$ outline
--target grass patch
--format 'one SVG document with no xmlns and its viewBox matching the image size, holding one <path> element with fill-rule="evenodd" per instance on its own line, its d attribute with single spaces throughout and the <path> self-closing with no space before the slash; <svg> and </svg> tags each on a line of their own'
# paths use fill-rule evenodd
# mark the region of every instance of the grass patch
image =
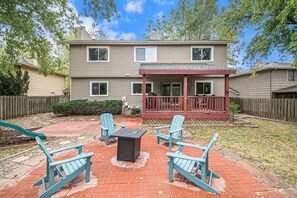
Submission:
<svg viewBox="0 0 297 198">
<path fill-rule="evenodd" d="M 247 119 L 254 124 L 259 125 L 259 128 L 238 127 L 200 127 L 192 131 L 196 138 L 209 141 L 215 132 L 220 133 L 216 143 L 223 148 L 227 148 L 239 154 L 244 158 L 250 159 L 259 163 L 262 169 L 273 172 L 280 177 L 286 180 L 290 184 L 297 185 L 297 168 L 296 170 L 297 162 L 297 126 L 295 125 L 271 121 L 256 119 Z"/>
<path fill-rule="evenodd" d="M 10 149 L 0 150 L 0 159 L 3 158 L 10 156 L 17 153 L 21 152 L 25 150 L 27 150 L 33 147 L 24 147 L 22 148 L 14 148 Z"/>
</svg>

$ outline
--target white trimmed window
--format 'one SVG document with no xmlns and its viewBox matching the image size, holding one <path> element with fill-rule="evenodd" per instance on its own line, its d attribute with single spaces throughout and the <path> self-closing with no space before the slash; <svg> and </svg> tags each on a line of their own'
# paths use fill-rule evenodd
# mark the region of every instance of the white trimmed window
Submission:
<svg viewBox="0 0 297 198">
<path fill-rule="evenodd" d="M 90 81 L 90 96 L 108 96 L 108 81 Z"/>
<path fill-rule="evenodd" d="M 142 84 L 144 83 L 140 82 L 131 82 L 131 95 L 142 95 L 143 91 L 142 93 Z M 146 93 L 153 92 L 153 83 L 151 82 L 147 82 L 146 85 Z"/>
<path fill-rule="evenodd" d="M 134 47 L 134 62 L 156 62 L 157 60 L 157 47 Z"/>
<path fill-rule="evenodd" d="M 191 49 L 191 61 L 195 62 L 196 61 L 198 62 L 213 61 L 213 47 L 211 46 L 212 47 L 198 46 L 192 46 Z"/>
<path fill-rule="evenodd" d="M 212 95 L 213 93 L 213 81 L 195 81 L 195 95 Z"/>
<path fill-rule="evenodd" d="M 288 81 L 293 82 L 297 82 L 297 70 L 288 70 Z"/>
<path fill-rule="evenodd" d="M 109 47 L 103 46 L 95 46 L 89 47 L 91 46 L 87 47 L 87 62 L 109 62 L 109 51 L 110 51 Z"/>
</svg>

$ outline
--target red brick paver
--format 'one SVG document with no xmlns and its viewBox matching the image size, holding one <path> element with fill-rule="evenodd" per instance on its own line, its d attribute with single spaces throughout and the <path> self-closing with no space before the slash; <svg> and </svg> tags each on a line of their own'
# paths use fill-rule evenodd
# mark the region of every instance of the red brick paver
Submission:
<svg viewBox="0 0 297 198">
<path fill-rule="evenodd" d="M 81 182 L 76 185 L 71 185 L 61 190 L 57 195 L 69 197 L 162 197 L 249 197 L 284 197 L 284 195 L 274 191 L 268 186 L 257 181 L 250 172 L 232 162 L 216 151 L 210 151 L 210 168 L 222 177 L 225 185 L 220 195 L 213 195 L 202 190 L 188 182 L 181 181 L 182 176 L 175 173 L 173 183 L 168 182 L 168 167 L 167 163 L 168 159 L 165 154 L 169 151 L 165 148 L 156 144 L 156 137 L 153 135 L 145 134 L 142 139 L 141 151 L 149 153 L 149 157 L 144 167 L 136 168 L 122 168 L 112 165 L 111 160 L 116 154 L 117 147 L 112 145 L 107 147 L 99 141 L 90 142 L 84 146 L 84 152 L 94 152 L 95 154 L 91 159 L 93 163 L 91 171 L 93 176 L 89 185 Z M 32 170 L 25 178 L 17 182 L 15 186 L 8 187 L 0 191 L 0 197 L 37 197 L 41 191 L 41 186 L 35 187 L 31 185 L 45 174 L 45 164 Z M 191 148 L 186 148 L 184 152 L 196 156 L 202 154 Z M 67 158 L 76 154 L 73 152 L 67 152 L 62 156 L 58 158 Z M 134 128 L 140 128 L 135 121 Z"/>
</svg>

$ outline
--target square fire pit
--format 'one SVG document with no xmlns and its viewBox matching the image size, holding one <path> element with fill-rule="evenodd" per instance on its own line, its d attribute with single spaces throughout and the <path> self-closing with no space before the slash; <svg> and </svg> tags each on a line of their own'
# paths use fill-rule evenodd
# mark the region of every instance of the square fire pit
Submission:
<svg viewBox="0 0 297 198">
<path fill-rule="evenodd" d="M 147 130 L 139 129 L 135 129 L 123 128 L 117 132 L 112 135 L 112 137 L 117 137 L 118 139 L 117 152 L 117 160 L 120 161 L 124 161 L 135 162 L 140 153 L 141 141 L 141 137 L 145 134 Z"/>
</svg>

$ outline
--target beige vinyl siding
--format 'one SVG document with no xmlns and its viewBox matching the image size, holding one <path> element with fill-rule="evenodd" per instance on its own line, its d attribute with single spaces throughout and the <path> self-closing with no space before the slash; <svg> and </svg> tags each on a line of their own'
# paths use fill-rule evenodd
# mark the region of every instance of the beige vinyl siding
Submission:
<svg viewBox="0 0 297 198">
<path fill-rule="evenodd" d="M 270 75 L 269 71 L 264 71 L 262 72 L 258 72 L 256 76 L 254 78 L 250 75 L 244 75 L 236 77 L 231 77 L 230 80 L 230 87 L 236 90 L 241 94 L 238 96 L 235 95 L 234 97 L 247 98 L 270 98 Z"/>
<path fill-rule="evenodd" d="M 65 77 L 58 75 L 54 75 L 56 76 L 50 75 L 45 77 L 44 75 L 38 73 L 38 70 L 31 69 L 27 68 L 22 68 L 22 70 L 27 70 L 30 77 L 29 80 L 30 81 L 29 85 L 29 89 L 27 95 L 30 96 L 48 96 L 59 95 L 63 95 L 63 91 L 65 88 Z"/>
<path fill-rule="evenodd" d="M 142 107 L 142 95 L 131 95 L 131 82 L 142 82 L 142 78 L 87 78 L 83 79 L 75 78 L 71 78 L 71 100 L 81 99 L 96 100 L 100 101 L 101 100 L 107 100 L 112 99 L 121 100 L 123 96 L 125 96 L 129 105 Z M 209 78 L 205 77 L 199 78 L 194 76 L 189 79 L 188 92 L 188 96 L 194 96 L 195 80 L 212 80 L 214 84 L 214 94 L 217 96 L 224 96 L 224 78 L 214 78 L 216 77 Z M 108 96 L 90 96 L 90 81 L 108 81 L 109 87 Z M 162 83 L 170 83 L 174 82 L 177 83 L 181 83 L 183 89 L 183 77 L 181 76 L 177 78 L 147 78 L 147 82 L 153 82 L 153 92 L 157 93 L 160 97 Z"/>
<path fill-rule="evenodd" d="M 113 99 L 118 100 L 122 100 L 122 97 L 125 96 L 129 105 L 142 107 L 142 96 L 136 95 L 131 95 L 131 82 L 142 82 L 142 79 L 137 79 L 129 78 L 131 79 L 119 78 L 118 79 L 112 78 L 96 78 L 80 79 L 72 78 L 71 81 L 71 100 L 82 99 L 87 99 L 92 101 L 95 100 L 100 101 L 105 100 L 109 100 Z M 90 81 L 108 81 L 109 86 L 108 91 L 108 96 L 90 96 Z"/>
<path fill-rule="evenodd" d="M 272 91 L 274 91 L 283 88 L 295 85 L 297 85 L 297 81 L 293 82 L 292 81 L 288 81 L 288 70 L 272 70 L 271 77 L 272 75 Z"/>
<path fill-rule="evenodd" d="M 138 62 L 134 62 L 134 46 L 116 46 L 114 45 L 110 46 L 110 62 L 87 62 L 87 46 L 75 45 L 71 45 L 70 52 L 70 77 L 100 77 L 125 77 L 127 73 L 131 77 L 140 77 L 138 69 L 139 69 L 140 63 Z M 191 63 L 191 45 L 171 46 L 165 46 L 157 46 L 157 63 Z M 214 46 L 214 61 L 209 63 L 221 66 L 227 66 L 227 45 L 204 45 L 207 46 Z"/>
</svg>

